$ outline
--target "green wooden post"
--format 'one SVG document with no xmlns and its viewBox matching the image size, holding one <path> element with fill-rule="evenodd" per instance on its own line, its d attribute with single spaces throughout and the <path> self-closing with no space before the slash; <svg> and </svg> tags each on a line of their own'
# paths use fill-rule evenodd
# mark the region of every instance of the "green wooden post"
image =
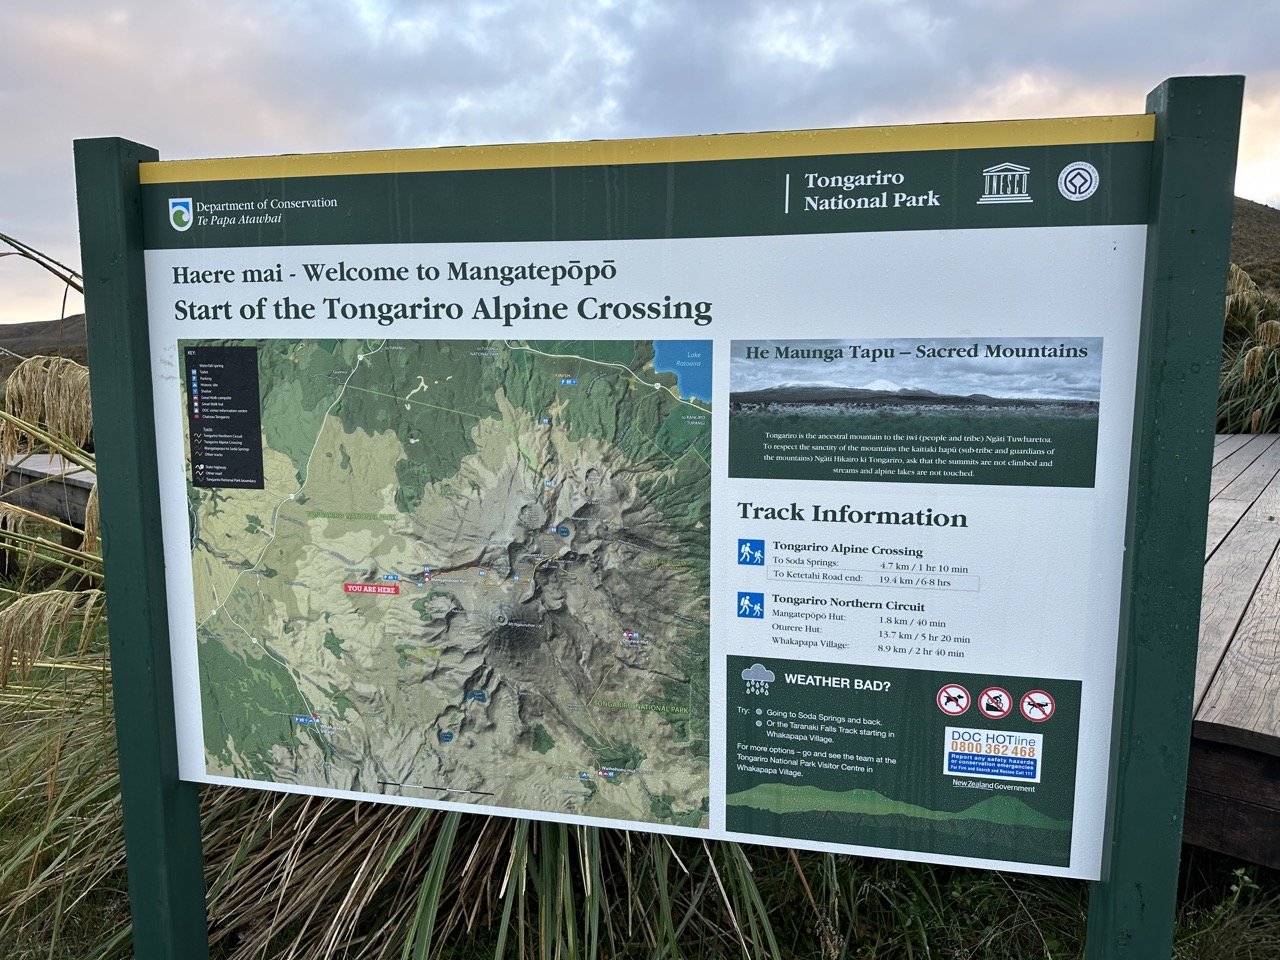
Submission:
<svg viewBox="0 0 1280 960">
<path fill-rule="evenodd" d="M 1104 879 L 1092 887 L 1086 953 L 1089 960 L 1168 959 L 1171 950 L 1191 723 L 1206 520 L 1243 80 L 1242 76 L 1171 78 L 1149 94 L 1146 110 L 1156 116 L 1150 223 L 1148 234 L 1125 560 L 1109 824 L 1103 862 Z"/>
<path fill-rule="evenodd" d="M 112 669 L 135 957 L 139 960 L 198 960 L 209 957 L 198 796 L 195 784 L 179 782 L 161 531 L 145 287 L 138 164 L 159 159 L 154 149 L 116 138 L 75 141 L 75 161 L 100 499 L 102 506 L 102 539 L 109 608 Z"/>
</svg>

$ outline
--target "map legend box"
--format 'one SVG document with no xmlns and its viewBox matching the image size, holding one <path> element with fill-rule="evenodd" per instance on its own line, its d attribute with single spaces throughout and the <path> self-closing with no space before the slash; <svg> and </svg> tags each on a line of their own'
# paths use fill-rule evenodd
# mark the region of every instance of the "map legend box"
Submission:
<svg viewBox="0 0 1280 960">
<path fill-rule="evenodd" d="M 261 436 L 261 418 L 257 351 L 255 347 L 233 346 L 187 346 L 183 347 L 185 363 L 184 383 L 186 387 L 191 482 L 195 487 L 263 489 L 264 481 Z"/>
</svg>

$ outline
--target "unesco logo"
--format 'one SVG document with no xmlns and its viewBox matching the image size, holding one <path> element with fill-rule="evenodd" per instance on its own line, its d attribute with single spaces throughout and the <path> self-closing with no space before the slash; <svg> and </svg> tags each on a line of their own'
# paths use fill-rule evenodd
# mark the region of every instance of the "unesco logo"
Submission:
<svg viewBox="0 0 1280 960">
<path fill-rule="evenodd" d="M 1098 170 L 1089 162 L 1079 161 L 1070 164 L 1061 171 L 1058 180 L 1058 189 L 1065 198 L 1072 201 L 1084 201 L 1095 193 L 1099 185 L 1100 177 Z"/>
</svg>

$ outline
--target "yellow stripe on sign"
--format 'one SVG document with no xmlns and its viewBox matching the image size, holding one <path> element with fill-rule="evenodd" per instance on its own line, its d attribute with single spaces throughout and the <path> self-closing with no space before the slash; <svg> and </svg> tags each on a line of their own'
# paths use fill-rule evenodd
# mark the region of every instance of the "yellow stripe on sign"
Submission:
<svg viewBox="0 0 1280 960">
<path fill-rule="evenodd" d="M 1012 147 L 1139 142 L 1154 140 L 1154 116 L 1140 115 L 831 129 L 650 139 L 499 145 L 154 162 L 140 164 L 141 184 L 467 170 L 612 165 Z"/>
</svg>

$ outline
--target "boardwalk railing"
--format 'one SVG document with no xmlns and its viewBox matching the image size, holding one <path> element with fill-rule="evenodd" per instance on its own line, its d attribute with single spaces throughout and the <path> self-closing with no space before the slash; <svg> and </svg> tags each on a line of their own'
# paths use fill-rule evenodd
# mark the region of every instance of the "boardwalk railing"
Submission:
<svg viewBox="0 0 1280 960">
<path fill-rule="evenodd" d="M 84 525 L 86 507 L 90 493 L 96 481 L 94 472 L 67 461 L 58 455 L 32 454 L 19 457 L 7 464 L 4 474 L 0 500 L 56 518 L 80 527 Z"/>
</svg>

